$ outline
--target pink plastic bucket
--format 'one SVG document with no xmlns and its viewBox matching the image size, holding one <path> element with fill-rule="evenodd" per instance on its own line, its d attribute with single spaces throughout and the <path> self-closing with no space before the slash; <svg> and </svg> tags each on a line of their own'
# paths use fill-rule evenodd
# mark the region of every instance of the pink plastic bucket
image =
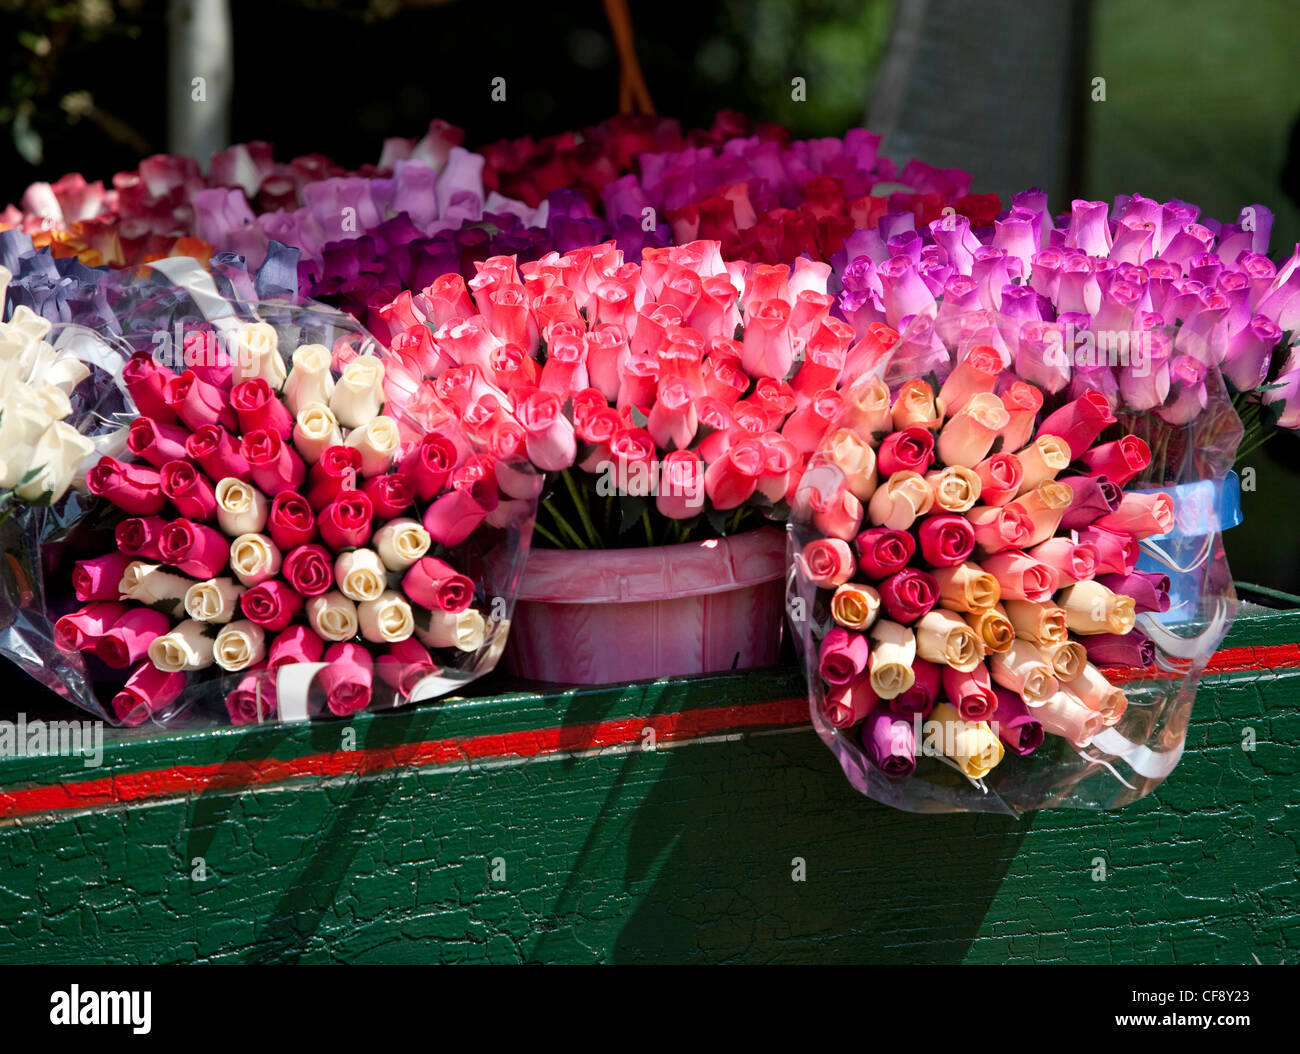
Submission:
<svg viewBox="0 0 1300 1054">
<path fill-rule="evenodd" d="M 650 548 L 588 551 L 531 551 L 522 577 L 505 655 L 510 672 L 531 679 L 564 683 L 601 684 L 765 666 L 777 662 L 783 621 L 785 539 L 782 531 L 766 528 L 725 539 Z"/>
</svg>

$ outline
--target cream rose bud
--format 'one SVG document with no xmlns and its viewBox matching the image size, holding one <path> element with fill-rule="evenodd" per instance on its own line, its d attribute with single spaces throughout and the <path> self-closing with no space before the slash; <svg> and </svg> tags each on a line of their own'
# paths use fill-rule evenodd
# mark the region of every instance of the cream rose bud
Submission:
<svg viewBox="0 0 1300 1054">
<path fill-rule="evenodd" d="M 351 432 L 346 439 L 346 446 L 357 448 L 361 452 L 362 462 L 360 472 L 362 477 L 370 477 L 387 471 L 397 451 L 400 441 L 400 433 L 396 422 L 391 418 L 381 415 Z"/>
<path fill-rule="evenodd" d="M 378 416 L 383 405 L 383 393 L 384 365 L 380 359 L 371 355 L 359 356 L 348 363 L 334 389 L 329 401 L 330 408 L 341 425 L 346 428 L 360 428 Z"/>
<path fill-rule="evenodd" d="M 323 595 L 311 598 L 307 601 L 306 610 L 309 623 L 318 635 L 327 640 L 336 641 L 347 641 L 356 636 L 359 628 L 358 612 L 355 603 L 336 589 Z"/>
<path fill-rule="evenodd" d="M 234 574 L 244 586 L 251 587 L 278 574 L 281 564 L 281 554 L 269 537 L 256 533 L 246 533 L 234 539 L 231 545 L 230 563 Z"/>
<path fill-rule="evenodd" d="M 423 643 L 432 648 L 452 647 L 465 652 L 475 652 L 485 643 L 487 624 L 482 614 L 472 608 L 456 613 L 431 611 L 428 628 L 416 627 L 416 634 Z"/>
<path fill-rule="evenodd" d="M 387 571 L 378 553 L 368 548 L 360 548 L 340 553 L 335 562 L 335 580 L 341 593 L 349 599 L 357 602 L 377 600 L 385 591 L 387 584 Z"/>
<path fill-rule="evenodd" d="M 127 565 L 118 587 L 120 594 L 147 606 L 167 609 L 169 614 L 178 615 L 184 611 L 184 598 L 195 580 L 162 570 L 161 566 L 143 561 L 134 561 Z"/>
<path fill-rule="evenodd" d="M 293 431 L 293 444 L 308 465 L 316 464 L 326 448 L 343 444 L 343 436 L 338 422 L 327 405 L 320 401 L 304 404 L 297 414 Z"/>
<path fill-rule="evenodd" d="M 395 643 L 408 639 L 416 631 L 411 605 L 395 591 L 388 590 L 375 599 L 363 601 L 358 606 L 358 616 L 361 635 L 372 643 Z"/>
<path fill-rule="evenodd" d="M 242 671 L 262 661 L 266 652 L 265 634 L 262 628 L 249 620 L 240 620 L 224 626 L 217 636 L 213 648 L 214 661 L 223 669 L 232 672 Z"/>
<path fill-rule="evenodd" d="M 286 369 L 278 349 L 278 339 L 275 329 L 266 323 L 245 323 L 236 331 L 233 373 L 234 383 L 259 378 L 263 379 L 274 389 L 280 389 L 286 380 Z"/>
<path fill-rule="evenodd" d="M 295 417 L 310 403 L 328 404 L 334 388 L 334 382 L 331 370 L 332 357 L 329 349 L 320 344 L 301 345 L 293 352 L 292 363 L 284 389 L 285 402 Z"/>
<path fill-rule="evenodd" d="M 70 396 L 77 385 L 90 376 L 90 368 L 73 354 L 67 354 L 60 357 L 45 371 L 43 379 L 45 383 L 62 391 L 65 396 Z"/>
<path fill-rule="evenodd" d="M 867 517 L 873 525 L 902 530 L 910 528 L 916 518 L 929 512 L 934 502 L 934 491 L 924 478 L 917 473 L 906 470 L 898 470 L 891 475 L 887 481 L 876 489 L 868 504 Z"/>
<path fill-rule="evenodd" d="M 948 466 L 941 470 L 928 472 L 925 476 L 934 493 L 934 503 L 946 512 L 959 513 L 967 511 L 974 506 L 981 494 L 982 482 L 979 476 L 971 469 L 961 466 Z"/>
<path fill-rule="evenodd" d="M 29 385 L 31 397 L 35 404 L 53 421 L 62 421 L 71 414 L 72 407 L 69 396 L 60 388 L 47 384 Z"/>
<path fill-rule="evenodd" d="M 24 474 L 36 469 L 36 475 L 16 490 L 18 496 L 27 501 L 35 501 L 48 494 L 51 502 L 59 501 L 71 484 L 80 464 L 95 451 L 94 443 L 64 421 L 58 420 L 49 425 L 34 447 Z"/>
<path fill-rule="evenodd" d="M 391 571 L 401 571 L 408 568 L 427 553 L 432 543 L 431 536 L 418 520 L 407 518 L 398 518 L 390 521 L 377 531 L 373 538 L 374 547 L 385 567 Z"/>
<path fill-rule="evenodd" d="M 970 672 L 983 660 L 984 650 L 980 639 L 965 621 L 953 612 L 942 608 L 935 608 L 922 617 L 915 625 L 916 654 L 927 661 L 949 666 L 961 672 Z"/>
<path fill-rule="evenodd" d="M 233 537 L 248 534 L 259 534 L 267 524 L 269 506 L 265 496 L 250 484 L 233 477 L 225 477 L 219 481 L 215 489 L 218 523 L 224 532 Z"/>
<path fill-rule="evenodd" d="M 238 608 L 239 598 L 245 589 L 232 578 L 222 577 L 195 583 L 188 588 L 184 598 L 185 611 L 192 620 L 211 623 L 227 623 L 233 618 Z"/>
<path fill-rule="evenodd" d="M 185 620 L 168 632 L 154 639 L 148 647 L 148 657 L 158 669 L 168 673 L 200 670 L 212 665 L 214 658 L 214 641 L 206 624 L 191 620 Z"/>
</svg>

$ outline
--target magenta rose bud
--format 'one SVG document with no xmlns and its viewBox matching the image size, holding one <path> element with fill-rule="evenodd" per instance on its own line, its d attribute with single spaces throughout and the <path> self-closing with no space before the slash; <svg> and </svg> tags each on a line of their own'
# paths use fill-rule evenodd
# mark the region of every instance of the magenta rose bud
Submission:
<svg viewBox="0 0 1300 1054">
<path fill-rule="evenodd" d="M 278 701 L 276 693 L 276 678 L 269 666 L 246 670 L 235 688 L 226 695 L 225 704 L 232 725 L 238 726 L 264 723 L 275 718 L 278 711 Z"/>
<path fill-rule="evenodd" d="M 945 665 L 940 670 L 944 696 L 957 710 L 963 720 L 972 722 L 989 720 L 996 707 L 996 698 L 986 664 L 980 663 L 967 673 Z"/>
<path fill-rule="evenodd" d="M 1133 599 L 1136 613 L 1154 612 L 1163 613 L 1169 611 L 1170 601 L 1169 593 L 1170 585 L 1170 576 L 1161 573 L 1140 571 L 1136 570 L 1127 575 L 1109 574 L 1099 576 L 1095 579 L 1113 592 Z"/>
<path fill-rule="evenodd" d="M 357 479 L 362 463 L 362 455 L 358 448 L 344 446 L 334 446 L 326 449 L 311 470 L 307 497 L 312 507 L 319 512 L 342 493 L 356 489 Z"/>
<path fill-rule="evenodd" d="M 132 421 L 127 433 L 127 447 L 133 455 L 158 469 L 170 461 L 186 457 L 186 443 L 191 433 L 183 427 L 158 422 L 148 417 L 141 416 Z"/>
<path fill-rule="evenodd" d="M 1118 440 L 1096 446 L 1084 452 L 1077 460 L 1084 465 L 1092 475 L 1104 476 L 1113 482 L 1117 487 L 1122 488 L 1150 464 L 1151 452 L 1147 442 L 1135 435 L 1129 435 Z"/>
<path fill-rule="evenodd" d="M 472 458 L 451 477 L 451 488 L 431 504 L 425 513 L 422 522 L 432 539 L 443 546 L 450 547 L 460 544 L 476 529 L 499 504 L 500 497 L 495 480 L 495 474 L 489 463 Z"/>
<path fill-rule="evenodd" d="M 920 714 L 923 718 L 929 714 L 939 696 L 941 684 L 941 666 L 918 657 L 913 660 L 912 670 L 914 675 L 914 682 L 912 686 L 890 700 L 888 705 L 895 713 L 910 719 L 913 715 Z"/>
<path fill-rule="evenodd" d="M 799 565 L 807 579 L 820 588 L 832 589 L 850 580 L 857 568 L 857 563 L 848 543 L 838 538 L 816 539 L 804 547 L 799 557 Z"/>
<path fill-rule="evenodd" d="M 822 713 L 827 722 L 836 728 L 843 729 L 850 727 L 862 720 L 879 705 L 879 697 L 871 686 L 869 675 L 863 674 L 847 684 L 827 686 Z"/>
<path fill-rule="evenodd" d="M 401 696 L 408 697 L 425 677 L 439 673 L 440 669 L 434 661 L 429 651 L 415 638 L 411 638 L 391 644 L 387 653 L 380 655 L 376 661 L 376 670 L 382 680 Z"/>
<path fill-rule="evenodd" d="M 919 619 L 934 607 L 938 600 L 939 592 L 937 581 L 929 573 L 913 568 L 905 568 L 881 581 L 878 586 L 882 604 L 891 621 L 906 625 Z"/>
<path fill-rule="evenodd" d="M 934 434 L 929 429 L 913 426 L 891 434 L 882 441 L 877 454 L 877 468 L 881 478 L 887 478 L 897 471 L 911 471 L 924 475 L 934 461 Z"/>
<path fill-rule="evenodd" d="M 306 476 L 306 468 L 302 460 L 277 432 L 266 430 L 258 430 L 244 435 L 241 444 L 241 453 L 248 462 L 253 483 L 265 494 L 273 497 L 286 490 L 297 490 L 302 486 Z"/>
<path fill-rule="evenodd" d="M 177 699 L 186 686 L 188 676 L 182 672 L 167 673 L 159 669 L 150 661 L 146 660 L 137 666 L 122 688 L 114 697 L 111 704 L 114 713 L 123 724 L 133 726 L 143 723 L 150 715 L 163 709 Z"/>
<path fill-rule="evenodd" d="M 963 516 L 954 514 L 932 515 L 922 521 L 918 532 L 921 550 L 925 560 L 930 566 L 939 567 L 955 566 L 965 561 L 973 551 L 975 543 L 975 533 L 970 521 Z"/>
<path fill-rule="evenodd" d="M 241 610 L 248 619 L 269 632 L 277 633 L 287 627 L 302 609 L 305 602 L 302 594 L 286 582 L 276 579 L 264 581 L 244 591 L 240 597 Z"/>
<path fill-rule="evenodd" d="M 1283 336 L 1282 329 L 1267 317 L 1257 316 L 1230 338 L 1221 366 L 1223 374 L 1239 391 L 1249 391 L 1259 388 L 1265 381 L 1269 368 L 1272 351 L 1277 347 Z"/>
<path fill-rule="evenodd" d="M 403 577 L 402 588 L 406 596 L 417 605 L 428 609 L 451 613 L 456 613 L 466 610 L 474 599 L 474 584 L 470 579 L 436 557 L 425 556 L 411 566 Z"/>
<path fill-rule="evenodd" d="M 278 434 L 282 440 L 288 441 L 293 434 L 294 418 L 288 409 L 271 388 L 267 381 L 259 377 L 242 382 L 233 388 L 230 395 L 230 403 L 238 416 L 240 431 L 245 434 L 258 431 L 272 431 Z"/>
<path fill-rule="evenodd" d="M 297 491 L 285 491 L 275 497 L 268 512 L 267 527 L 273 542 L 282 553 L 311 542 L 316 534 L 316 516 L 307 498 Z"/>
<path fill-rule="evenodd" d="M 303 597 L 312 597 L 325 594 L 334 587 L 334 562 L 328 550 L 319 544 L 299 545 L 284 557 L 281 570 L 285 579 L 294 590 Z"/>
<path fill-rule="evenodd" d="M 1043 743 L 1044 731 L 1041 724 L 1028 708 L 1020 695 L 996 684 L 993 689 L 997 704 L 992 716 L 990 723 L 1006 747 L 1018 755 L 1025 756 L 1036 750 Z"/>
<path fill-rule="evenodd" d="M 859 556 L 859 566 L 864 574 L 873 579 L 880 579 L 893 574 L 902 569 L 915 554 L 916 542 L 912 535 L 906 531 L 880 527 L 866 529 L 858 534 L 855 542 Z"/>
<path fill-rule="evenodd" d="M 414 499 L 414 492 L 409 478 L 403 473 L 399 471 L 374 476 L 367 480 L 361 489 L 370 497 L 376 517 L 381 520 L 389 520 L 399 517 L 409 509 Z"/>
<path fill-rule="evenodd" d="M 852 632 L 840 626 L 834 626 L 823 639 L 819 649 L 819 673 L 828 684 L 837 685 L 847 684 L 863 673 L 866 668 L 870 653 L 869 641 L 863 634 Z"/>
<path fill-rule="evenodd" d="M 154 561 L 162 561 L 161 542 L 162 533 L 167 522 L 162 516 L 130 517 L 119 522 L 115 529 L 115 538 L 120 552 L 128 557 Z"/>
<path fill-rule="evenodd" d="M 864 753 L 873 764 L 890 779 L 902 779 L 911 775 L 916 768 L 915 751 L 915 732 L 912 721 L 895 713 L 887 707 L 881 707 L 870 714 L 861 726 L 860 739 Z"/>
<path fill-rule="evenodd" d="M 147 352 L 136 352 L 125 364 L 122 371 L 123 381 L 137 409 L 142 416 L 163 424 L 172 424 L 178 421 L 177 415 L 168 404 L 166 398 L 167 382 L 176 375 L 159 363 Z"/>
<path fill-rule="evenodd" d="M 1118 509 L 1122 494 L 1121 488 L 1106 476 L 1069 476 L 1067 481 L 1073 493 L 1073 499 L 1061 521 L 1060 527 L 1069 530 L 1078 530 L 1090 525 L 1097 519 Z"/>
<path fill-rule="evenodd" d="M 424 436 L 414 449 L 402 462 L 400 468 L 402 472 L 410 481 L 415 495 L 422 501 L 430 501 L 443 490 L 451 473 L 458 461 L 457 449 L 450 439 L 435 433 L 431 433 Z"/>
<path fill-rule="evenodd" d="M 197 430 L 186 440 L 186 454 L 197 462 L 209 479 L 220 481 L 225 478 L 235 478 L 247 483 L 251 478 L 250 466 L 240 451 L 239 441 L 220 425 L 209 425 Z"/>
<path fill-rule="evenodd" d="M 193 371 L 189 370 L 179 376 L 169 378 L 164 394 L 167 404 L 175 414 L 188 428 L 196 432 L 207 425 L 219 425 L 229 431 L 234 431 L 237 426 L 237 418 L 221 390 L 198 377 Z"/>
<path fill-rule="evenodd" d="M 1096 552 L 1096 573 L 1100 575 L 1110 573 L 1122 575 L 1128 575 L 1134 570 L 1139 556 L 1138 542 L 1132 535 L 1107 529 L 1102 527 L 1090 526 L 1078 530 L 1079 542 L 1092 545 Z"/>
<path fill-rule="evenodd" d="M 337 716 L 344 716 L 364 709 L 370 704 L 372 693 L 373 661 L 367 649 L 355 643 L 346 642 L 333 644 L 324 654 L 324 661 L 329 664 L 318 676 L 318 683 L 325 692 L 328 709 Z"/>
<path fill-rule="evenodd" d="M 312 663 L 321 661 L 325 646 L 324 640 L 309 627 L 301 624 L 289 626 L 276 636 L 267 650 L 267 667 L 272 670 L 288 664 Z"/>
<path fill-rule="evenodd" d="M 147 657 L 148 649 L 153 640 L 171 629 L 171 619 L 161 612 L 142 607 L 128 609 L 99 639 L 95 649 L 96 653 L 108 666 L 120 669 L 133 665 Z"/>
<path fill-rule="evenodd" d="M 1124 635 L 1104 634 L 1083 635 L 1079 638 L 1087 653 L 1088 661 L 1097 666 L 1116 666 L 1150 668 L 1155 664 L 1156 652 L 1154 643 L 1141 631 L 1135 629 Z"/>
<path fill-rule="evenodd" d="M 1063 439 L 1069 447 L 1072 458 L 1079 458 L 1093 443 L 1097 437 L 1106 427 L 1115 422 L 1109 401 L 1099 391 L 1089 390 L 1045 418 L 1039 427 L 1037 435 L 1055 435 Z"/>
<path fill-rule="evenodd" d="M 123 463 L 105 455 L 87 474 L 87 486 L 92 494 L 104 498 L 130 515 L 145 516 L 160 513 L 167 504 L 167 499 L 162 490 L 159 471 L 151 467 Z"/>
<path fill-rule="evenodd" d="M 187 460 L 174 460 L 163 466 L 160 480 L 163 491 L 171 501 L 180 515 L 195 521 L 206 521 L 215 518 L 217 505 L 214 487 L 208 478 L 199 472 L 195 465 Z"/>
<path fill-rule="evenodd" d="M 362 491 L 343 492 L 322 510 L 319 517 L 318 528 L 325 544 L 335 551 L 364 546 L 371 536 L 373 513 L 373 506 L 369 496 Z"/>
<path fill-rule="evenodd" d="M 170 522 L 164 527 L 160 542 L 160 551 L 163 562 L 177 568 L 185 574 L 199 580 L 206 580 L 217 576 L 228 564 L 230 548 L 228 540 L 219 530 L 181 518 Z"/>
<path fill-rule="evenodd" d="M 133 556 L 124 551 L 77 562 L 74 566 L 72 577 L 74 593 L 78 601 L 84 603 L 92 601 L 118 601 L 121 595 L 119 585 L 127 567 L 133 560 Z"/>
<path fill-rule="evenodd" d="M 94 650 L 102 637 L 128 609 L 124 604 L 114 601 L 92 601 L 77 611 L 59 618 L 54 625 L 53 638 L 55 645 L 61 650 L 67 652 Z"/>
</svg>

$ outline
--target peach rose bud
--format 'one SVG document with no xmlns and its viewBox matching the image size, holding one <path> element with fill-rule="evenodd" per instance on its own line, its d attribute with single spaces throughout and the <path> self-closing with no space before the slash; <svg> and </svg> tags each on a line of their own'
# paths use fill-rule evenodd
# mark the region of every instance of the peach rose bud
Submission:
<svg viewBox="0 0 1300 1054">
<path fill-rule="evenodd" d="M 1101 583 L 1092 580 L 1075 583 L 1061 590 L 1056 596 L 1056 603 L 1065 610 L 1068 629 L 1077 634 L 1086 635 L 1106 633 L 1118 635 L 1125 635 L 1134 628 L 1136 615 L 1134 599 L 1113 592 Z"/>
<path fill-rule="evenodd" d="M 989 660 L 990 673 L 994 682 L 1020 695 L 1028 706 L 1035 707 L 1058 690 L 1059 685 L 1050 665 L 1032 642 L 1017 638 L 1006 652 L 993 654 Z"/>
<path fill-rule="evenodd" d="M 930 572 L 938 583 L 940 592 L 940 605 L 953 611 L 975 613 L 994 607 L 1001 598 L 1001 590 L 997 579 L 975 563 L 967 561 L 954 567 L 932 568 Z"/>
<path fill-rule="evenodd" d="M 986 654 L 994 652 L 1003 652 L 1010 648 L 1015 638 L 1015 630 L 1000 604 L 990 608 L 961 613 L 964 620 L 975 632 L 982 642 Z"/>
<path fill-rule="evenodd" d="M 991 394 L 1004 366 L 1001 354 L 992 346 L 984 344 L 973 346 L 964 360 L 956 365 L 941 387 L 939 397 L 948 416 L 956 416 L 978 394 Z"/>
<path fill-rule="evenodd" d="M 887 481 L 876 489 L 867 507 L 867 517 L 873 525 L 900 530 L 907 530 L 918 517 L 929 512 L 934 502 L 934 492 L 929 483 L 916 472 L 901 470 L 891 475 Z"/>
<path fill-rule="evenodd" d="M 987 391 L 972 396 L 963 409 L 948 420 L 940 432 L 937 445 L 940 460 L 946 465 L 961 465 L 971 469 L 986 457 L 998 433 L 1008 423 L 1008 415 L 999 397 Z"/>
<path fill-rule="evenodd" d="M 930 715 L 931 727 L 938 730 L 939 743 L 945 756 L 969 779 L 975 780 L 984 778 L 1004 757 L 1004 747 L 986 722 L 967 722 L 962 720 L 957 710 L 947 702 L 936 703 Z M 928 747 L 930 736 L 928 732 L 926 738 Z"/>
<path fill-rule="evenodd" d="M 1017 494 L 1023 494 L 1037 488 L 1039 484 L 1053 479 L 1069 465 L 1071 458 L 1068 444 L 1056 435 L 1041 435 L 1014 456 L 1020 461 L 1023 471 L 1023 478 Z"/>
<path fill-rule="evenodd" d="M 1086 747 L 1103 728 L 1101 715 L 1084 704 L 1072 694 L 1064 690 L 1057 690 L 1036 705 L 1031 705 L 1031 713 L 1039 721 L 1046 732 L 1065 738 L 1076 747 Z"/>
<path fill-rule="evenodd" d="M 1065 583 L 1090 579 L 1096 574 L 1096 550 L 1090 544 L 1077 543 L 1066 537 L 1053 537 L 1028 550 L 1028 554 L 1035 559 L 1056 569 L 1059 581 Z"/>
<path fill-rule="evenodd" d="M 1027 639 L 1042 648 L 1068 640 L 1065 611 L 1052 604 L 1019 599 L 1007 599 L 1004 603 L 1005 611 L 1015 630 L 1016 636 Z"/>
<path fill-rule="evenodd" d="M 830 601 L 830 611 L 832 620 L 850 630 L 861 631 L 870 627 L 876 619 L 880 611 L 881 599 L 878 590 L 873 586 L 847 582 L 837 587 Z"/>
<path fill-rule="evenodd" d="M 937 404 L 934 393 L 928 382 L 918 378 L 903 383 L 894 399 L 891 415 L 891 423 L 894 431 L 899 431 L 914 426 L 937 430 L 943 423 L 941 404 Z"/>
<path fill-rule="evenodd" d="M 980 562 L 984 570 L 995 576 L 998 582 L 1002 598 L 1043 602 L 1050 600 L 1058 585 L 1058 576 L 1054 569 L 1019 551 L 1006 551 L 985 558 Z"/>
<path fill-rule="evenodd" d="M 845 392 L 844 423 L 856 431 L 860 437 L 872 445 L 876 445 L 875 434 L 890 431 L 892 416 L 890 392 L 887 385 L 878 377 L 871 376 L 858 378 Z"/>
<path fill-rule="evenodd" d="M 1014 502 L 1002 507 L 978 506 L 964 513 L 975 529 L 975 537 L 977 552 L 982 555 L 991 555 L 1007 549 L 1020 549 L 1027 544 L 1033 530 L 1033 522 L 1023 507 Z"/>
<path fill-rule="evenodd" d="M 942 608 L 935 608 L 925 615 L 915 624 L 916 652 L 922 659 L 965 672 L 971 671 L 982 661 L 984 652 L 980 639 L 961 617 L 953 612 Z"/>
<path fill-rule="evenodd" d="M 1084 660 L 1075 677 L 1071 678 L 1065 686 L 1084 705 L 1100 714 L 1104 727 L 1110 727 L 1119 721 L 1127 706 L 1127 698 L 1123 691 L 1109 682 L 1096 666 Z"/>
<path fill-rule="evenodd" d="M 944 511 L 952 513 L 964 513 L 971 509 L 980 498 L 982 490 L 982 481 L 976 472 L 964 466 L 948 466 L 943 469 L 928 472 L 925 477 L 934 494 L 934 504 Z"/>
<path fill-rule="evenodd" d="M 1072 681 L 1080 676 L 1087 661 L 1086 649 L 1078 641 L 1064 640 L 1057 643 L 1041 647 L 1042 654 L 1052 667 L 1054 675 L 1062 683 Z"/>
<path fill-rule="evenodd" d="M 1038 485 L 1034 490 L 1024 493 L 1007 507 L 1022 507 L 1030 520 L 1032 527 L 1026 546 L 1036 545 L 1052 537 L 1073 500 L 1073 492 L 1068 483 L 1048 480 Z"/>
<path fill-rule="evenodd" d="M 869 631 L 871 650 L 868 663 L 868 672 L 871 689 L 883 700 L 891 699 L 910 689 L 916 681 L 912 666 L 917 653 L 915 639 L 911 630 L 891 621 L 878 619 Z"/>
<path fill-rule="evenodd" d="M 839 468 L 844 475 L 847 488 L 861 502 L 866 502 L 877 488 L 876 456 L 873 447 L 850 429 L 839 429 L 829 437 L 824 447 L 824 456 Z"/>
</svg>

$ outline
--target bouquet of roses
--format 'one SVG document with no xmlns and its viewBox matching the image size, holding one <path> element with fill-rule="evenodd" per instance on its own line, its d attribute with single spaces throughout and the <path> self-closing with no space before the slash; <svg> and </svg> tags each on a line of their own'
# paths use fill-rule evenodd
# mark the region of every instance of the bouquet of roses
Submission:
<svg viewBox="0 0 1300 1054">
<path fill-rule="evenodd" d="M 1142 540 L 1170 533 L 1186 513 L 1152 475 L 1151 450 L 1097 389 L 1062 400 L 1019 378 L 997 348 L 979 341 L 997 333 L 997 318 L 981 311 L 963 319 L 947 362 L 921 340 L 934 372 L 918 377 L 917 334 L 934 332 L 927 323 L 913 326 L 847 390 L 846 409 L 819 445 L 797 489 L 790 528 L 796 571 L 787 603 L 807 662 L 813 721 L 856 787 L 879 800 L 920 811 L 947 808 L 1017 811 L 1049 804 L 1113 804 L 1141 795 L 1165 775 L 1153 747 L 1163 749 L 1169 770 L 1177 758 L 1198 672 L 1226 629 L 1233 601 L 1230 584 L 1217 574 L 1205 577 L 1200 605 L 1183 626 L 1162 626 L 1169 608 L 1169 576 L 1136 568 Z M 1125 790 L 1081 784 L 1121 757 L 1146 781 L 1139 787 L 1116 775 Z M 1120 685 L 1137 677 L 1172 690 L 1134 702 Z M 1225 453 L 1234 436 L 1204 435 L 1207 452 Z M 1205 467 L 1189 460 L 1182 471 L 1199 474 Z"/>
</svg>

